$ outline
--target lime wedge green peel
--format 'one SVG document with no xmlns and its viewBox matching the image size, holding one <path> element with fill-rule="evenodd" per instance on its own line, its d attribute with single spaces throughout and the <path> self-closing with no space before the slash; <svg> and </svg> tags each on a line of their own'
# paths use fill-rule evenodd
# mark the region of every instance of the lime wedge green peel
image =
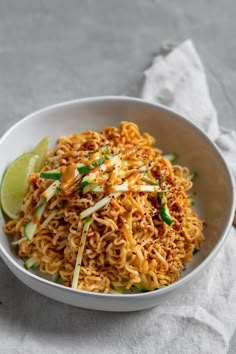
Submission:
<svg viewBox="0 0 236 354">
<path fill-rule="evenodd" d="M 39 156 L 39 158 L 36 164 L 34 172 L 37 172 L 41 170 L 45 162 L 46 158 L 47 150 L 48 150 L 49 138 L 50 137 L 46 136 L 39 142 L 32 152 L 33 153 Z"/>
<path fill-rule="evenodd" d="M 30 174 L 35 171 L 35 169 L 39 156 L 34 153 L 25 153 L 12 162 L 6 171 L 3 177 L 1 185 L 0 196 L 1 202 L 1 206 L 5 214 L 12 219 L 16 219 L 19 215 L 23 201 L 28 189 L 28 179 Z"/>
</svg>

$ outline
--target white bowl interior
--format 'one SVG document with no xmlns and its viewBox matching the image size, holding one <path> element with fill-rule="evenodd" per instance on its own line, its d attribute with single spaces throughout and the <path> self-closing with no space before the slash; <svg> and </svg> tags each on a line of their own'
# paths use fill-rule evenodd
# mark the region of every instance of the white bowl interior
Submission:
<svg viewBox="0 0 236 354">
<path fill-rule="evenodd" d="M 157 146 L 162 149 L 164 153 L 176 152 L 178 156 L 178 164 L 187 166 L 198 174 L 194 181 L 195 207 L 201 218 L 206 221 L 207 225 L 205 232 L 206 240 L 202 249 L 194 256 L 194 260 L 183 274 L 184 278 L 203 262 L 223 238 L 232 218 L 232 211 L 234 204 L 232 180 L 224 162 L 215 147 L 196 127 L 176 114 L 165 109 L 138 100 L 120 97 L 122 98 L 105 98 L 75 101 L 50 107 L 33 114 L 13 127 L 2 139 L 0 143 L 0 176 L 2 176 L 5 169 L 9 163 L 23 152 L 32 150 L 36 143 L 46 135 L 51 136 L 51 147 L 59 136 L 86 130 L 99 130 L 106 126 L 118 126 L 121 120 L 131 120 L 139 125 L 142 132 L 146 131 L 150 133 L 156 138 Z M 5 234 L 1 230 L 0 245 L 0 250 L 7 254 L 23 268 L 22 261 L 17 258 Z M 4 221 L 1 217 L 1 227 Z"/>
</svg>

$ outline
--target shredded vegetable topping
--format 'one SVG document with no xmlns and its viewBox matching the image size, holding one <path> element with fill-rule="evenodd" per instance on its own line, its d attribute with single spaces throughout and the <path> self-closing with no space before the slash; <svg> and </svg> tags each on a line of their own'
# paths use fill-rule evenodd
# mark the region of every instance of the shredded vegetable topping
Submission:
<svg viewBox="0 0 236 354">
<path fill-rule="evenodd" d="M 64 285 L 83 290 L 108 293 L 115 292 L 121 293 L 133 291 L 149 291 L 162 288 L 179 279 L 186 263 L 191 262 L 193 253 L 200 248 L 204 240 L 203 231 L 203 223 L 191 208 L 191 199 L 187 192 L 192 187 L 194 174 L 189 172 L 188 168 L 173 164 L 176 157 L 175 153 L 164 156 L 160 150 L 154 147 L 155 139 L 147 133 L 141 134 L 137 125 L 130 122 L 121 122 L 120 128 L 110 127 L 105 128 L 100 132 L 90 131 L 59 138 L 55 149 L 48 152 L 47 158 L 41 171 L 31 174 L 29 181 L 29 189 L 23 203 L 20 218 L 8 221 L 4 226 L 4 232 L 15 237 L 12 244 L 17 247 L 19 256 L 24 259 L 26 268 L 39 267 L 42 273 L 51 274 L 53 281 L 61 281 Z"/>
</svg>

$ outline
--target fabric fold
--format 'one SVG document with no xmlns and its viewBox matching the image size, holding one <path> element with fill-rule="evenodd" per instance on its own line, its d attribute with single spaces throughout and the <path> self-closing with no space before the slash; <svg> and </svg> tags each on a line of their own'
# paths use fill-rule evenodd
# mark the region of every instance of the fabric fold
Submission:
<svg viewBox="0 0 236 354">
<path fill-rule="evenodd" d="M 175 297 L 175 307 L 170 307 L 170 303 L 165 304 L 164 310 L 168 316 L 162 320 L 167 322 L 172 330 L 172 336 L 167 336 L 163 330 L 166 325 L 161 326 L 159 335 L 166 337 L 166 341 L 171 339 L 173 345 L 173 339 L 177 353 L 177 348 L 181 349 L 181 353 L 227 353 L 230 339 L 235 329 L 236 323 L 236 297 L 235 293 L 236 279 L 236 230 L 232 228 L 224 246 L 210 266 L 194 284 L 187 288 L 180 291 Z M 154 59 L 152 65 L 145 71 L 145 80 L 141 95 L 143 99 L 151 102 L 163 104 L 175 110 L 202 129 L 218 146 L 236 178 L 236 132 L 231 130 L 219 127 L 216 110 L 211 100 L 203 65 L 192 41 L 188 39 L 168 52 L 166 55 L 160 54 Z M 183 346 L 183 338 L 174 334 L 180 326 L 185 334 L 194 345 L 194 349 Z M 168 353 L 171 348 L 164 347 Z"/>
<path fill-rule="evenodd" d="M 157 102 L 166 105 L 175 110 L 188 119 L 197 124 L 206 132 L 211 139 L 215 140 L 219 135 L 219 128 L 216 110 L 210 98 L 205 72 L 199 56 L 191 40 L 187 40 L 175 48 L 166 56 L 160 55 L 155 58 L 151 67 L 145 73 L 145 81 L 142 92 L 142 97 L 146 100 L 153 102 Z"/>
</svg>

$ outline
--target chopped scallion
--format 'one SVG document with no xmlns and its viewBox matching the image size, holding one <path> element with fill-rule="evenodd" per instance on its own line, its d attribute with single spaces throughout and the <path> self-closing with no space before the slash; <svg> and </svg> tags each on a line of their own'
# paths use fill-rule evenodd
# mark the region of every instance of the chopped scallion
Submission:
<svg viewBox="0 0 236 354">
<path fill-rule="evenodd" d="M 27 259 L 24 263 L 25 268 L 28 269 L 32 268 L 33 266 L 34 268 L 38 267 L 39 263 L 39 261 L 37 261 L 34 257 L 30 257 L 32 258 Z"/>
<path fill-rule="evenodd" d="M 110 194 L 110 195 L 103 198 L 97 202 L 94 206 L 90 207 L 82 212 L 80 214 L 80 219 L 83 219 L 87 217 L 103 207 L 109 203 L 113 197 L 120 195 L 120 193 L 113 193 L 115 194 Z"/>
<path fill-rule="evenodd" d="M 77 289 L 79 278 L 80 270 L 82 262 L 82 259 L 86 241 L 88 231 L 92 221 L 92 219 L 87 219 L 84 224 L 83 230 L 82 233 L 81 240 L 77 256 L 76 261 L 73 277 L 72 284 L 72 288 Z"/>
<path fill-rule="evenodd" d="M 170 226 L 172 224 L 172 220 L 170 214 L 169 209 L 167 205 L 164 205 L 164 206 L 160 208 L 160 216 L 165 223 Z"/>
<path fill-rule="evenodd" d="M 176 153 L 174 152 L 169 154 L 163 155 L 164 158 L 169 160 L 170 162 L 174 162 L 177 158 L 178 157 Z"/>
</svg>

